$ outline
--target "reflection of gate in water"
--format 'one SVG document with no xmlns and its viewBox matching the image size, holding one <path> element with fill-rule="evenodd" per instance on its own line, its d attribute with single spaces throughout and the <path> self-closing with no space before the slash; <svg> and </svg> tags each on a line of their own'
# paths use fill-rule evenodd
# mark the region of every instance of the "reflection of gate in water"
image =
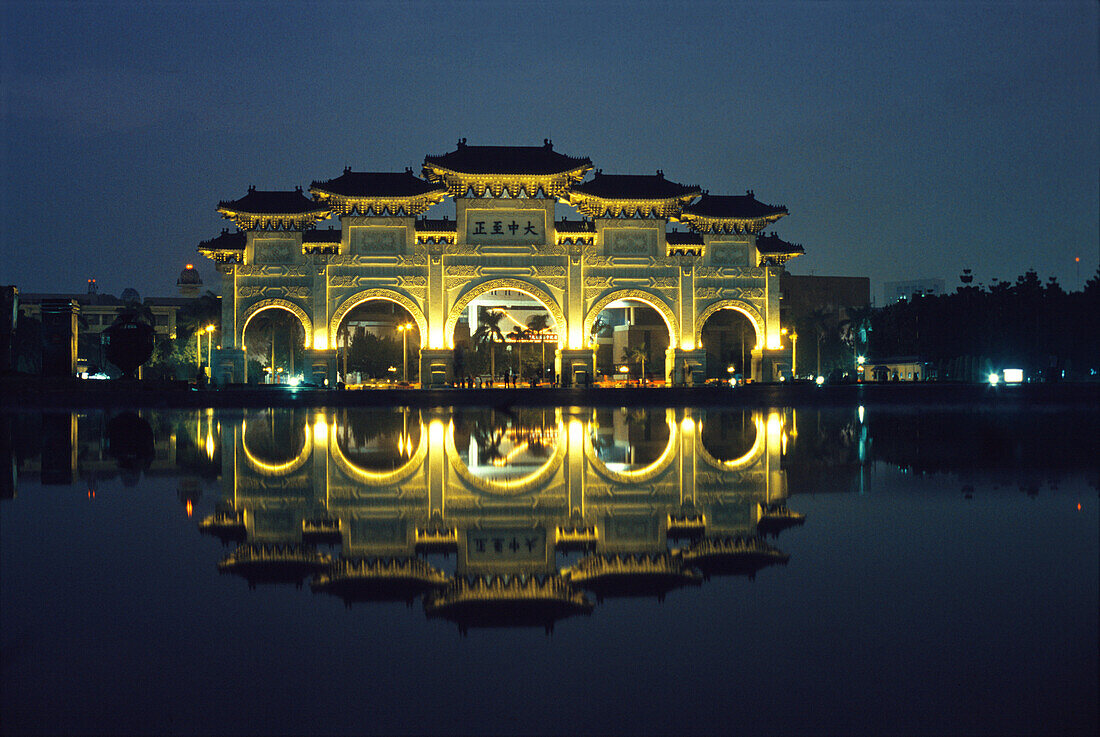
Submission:
<svg viewBox="0 0 1100 737">
<path fill-rule="evenodd" d="M 785 509 L 786 485 L 781 463 L 786 421 L 780 413 L 750 412 L 735 421 L 693 410 L 557 410 L 364 412 L 332 410 L 294 416 L 299 426 L 284 460 L 256 450 L 258 424 L 249 418 L 222 430 L 232 435 L 233 453 L 222 454 L 226 507 L 221 522 L 241 526 L 246 545 L 224 561 L 222 567 L 264 581 L 255 571 L 280 567 L 296 582 L 315 572 L 314 588 L 338 593 L 346 599 L 377 598 L 382 590 L 409 600 L 423 592 L 428 613 L 457 619 L 461 627 L 491 621 L 505 604 L 514 623 L 532 616 L 549 627 L 556 618 L 592 608 L 584 594 L 663 594 L 713 573 L 755 573 L 758 568 L 787 558 L 761 539 L 762 525 L 783 515 L 801 521 Z M 434 568 L 424 555 L 455 553 L 455 574 L 449 577 Z M 308 546 L 319 541 L 339 544 L 339 555 L 324 561 Z M 724 423 L 720 433 L 706 431 L 708 423 Z M 578 550 L 584 556 L 572 565 L 565 558 Z"/>
</svg>

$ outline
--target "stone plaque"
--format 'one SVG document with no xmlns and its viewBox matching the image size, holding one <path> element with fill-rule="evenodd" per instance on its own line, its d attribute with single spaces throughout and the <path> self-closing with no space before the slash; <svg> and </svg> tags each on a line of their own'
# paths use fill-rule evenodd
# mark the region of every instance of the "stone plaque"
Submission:
<svg viewBox="0 0 1100 737">
<path fill-rule="evenodd" d="M 352 226 L 349 233 L 350 252 L 355 255 L 399 255 L 404 252 L 406 233 L 405 227 L 399 226 Z"/>
<path fill-rule="evenodd" d="M 467 560 L 471 562 L 500 561 L 519 562 L 517 561 L 532 562 L 544 561 L 546 554 L 546 533 L 544 529 L 482 529 L 470 530 L 466 532 Z"/>
<path fill-rule="evenodd" d="M 257 238 L 254 243 L 255 249 L 255 264 L 286 264 L 293 261 L 294 241 L 288 238 Z"/>
<path fill-rule="evenodd" d="M 752 265 L 750 261 L 750 247 L 748 243 L 742 242 L 714 242 L 710 243 L 711 253 L 711 262 L 725 266 L 747 267 Z"/>
<path fill-rule="evenodd" d="M 607 244 L 607 251 L 608 255 L 627 256 L 651 256 L 656 254 L 657 230 L 634 228 L 606 229 L 604 238 Z"/>
<path fill-rule="evenodd" d="M 539 210 L 467 209 L 466 214 L 466 242 L 472 244 L 490 244 L 494 245 L 517 244 L 531 245 L 546 244 L 545 211 Z"/>
</svg>

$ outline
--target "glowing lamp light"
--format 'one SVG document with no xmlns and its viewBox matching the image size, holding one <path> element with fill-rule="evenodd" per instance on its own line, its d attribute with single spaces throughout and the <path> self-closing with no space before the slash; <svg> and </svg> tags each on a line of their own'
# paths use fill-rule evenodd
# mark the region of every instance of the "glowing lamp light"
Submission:
<svg viewBox="0 0 1100 737">
<path fill-rule="evenodd" d="M 820 375 L 816 377 L 815 382 L 818 386 L 822 386 L 824 383 L 825 379 L 824 377 Z"/>
<path fill-rule="evenodd" d="M 1000 377 L 998 373 L 994 372 L 989 374 L 987 378 L 989 384 L 994 386 L 999 383 Z"/>
<path fill-rule="evenodd" d="M 1003 379 L 1006 384 L 1011 383 L 1019 383 L 1023 382 L 1023 370 L 1018 368 L 1009 368 L 1003 370 Z"/>
<path fill-rule="evenodd" d="M 683 341 L 681 345 L 682 350 L 691 351 L 695 349 L 694 342 L 690 341 Z"/>
<path fill-rule="evenodd" d="M 866 358 L 864 355 L 860 355 L 858 356 L 857 357 L 857 364 L 861 366 L 866 362 Z"/>
</svg>

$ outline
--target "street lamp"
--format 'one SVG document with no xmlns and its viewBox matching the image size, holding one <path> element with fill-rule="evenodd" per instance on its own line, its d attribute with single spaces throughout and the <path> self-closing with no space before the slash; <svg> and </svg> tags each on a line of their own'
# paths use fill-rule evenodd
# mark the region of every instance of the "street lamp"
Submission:
<svg viewBox="0 0 1100 737">
<path fill-rule="evenodd" d="M 213 324 L 205 326 L 204 331 L 207 335 L 208 341 L 207 361 L 210 362 L 212 354 L 211 346 L 212 340 L 212 335 L 216 328 Z M 207 372 L 209 376 L 211 373 L 208 366 Z"/>
<path fill-rule="evenodd" d="M 403 364 L 402 362 L 403 382 L 408 384 L 407 366 L 407 335 L 409 330 L 413 327 L 412 323 L 406 322 L 397 326 L 397 330 L 402 333 L 402 345 L 403 347 L 402 354 Z"/>
</svg>

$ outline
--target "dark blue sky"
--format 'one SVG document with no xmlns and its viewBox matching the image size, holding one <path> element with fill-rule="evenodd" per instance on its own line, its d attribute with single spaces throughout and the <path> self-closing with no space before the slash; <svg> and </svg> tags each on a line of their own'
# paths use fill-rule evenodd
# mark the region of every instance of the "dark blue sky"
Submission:
<svg viewBox="0 0 1100 737">
<path fill-rule="evenodd" d="M 1100 233 L 1100 99 L 1097 3 L 1063 3 L 623 3 L 41 2 L 2 2 L 1 70 L 3 137 L 0 283 L 15 283 L 24 291 L 78 291 L 93 275 L 108 293 L 133 285 L 144 294 L 172 294 L 182 264 L 195 261 L 210 284 L 213 267 L 195 254 L 195 245 L 229 225 L 213 211 L 219 199 L 235 199 L 252 183 L 262 189 L 289 188 L 338 175 L 345 165 L 368 170 L 419 168 L 425 154 L 447 152 L 461 136 L 473 144 L 539 145 L 548 136 L 563 153 L 587 156 L 609 173 L 665 172 L 667 177 L 721 194 L 754 189 L 759 199 L 791 209 L 775 230 L 807 251 L 792 263 L 794 273 L 870 276 L 880 302 L 882 280 L 940 276 L 953 288 L 962 267 L 972 268 L 980 281 L 1011 278 L 1031 267 L 1076 289 L 1075 256 L 1081 255 L 1081 281 L 1096 271 Z M 432 214 L 454 211 L 446 202 Z"/>
</svg>

